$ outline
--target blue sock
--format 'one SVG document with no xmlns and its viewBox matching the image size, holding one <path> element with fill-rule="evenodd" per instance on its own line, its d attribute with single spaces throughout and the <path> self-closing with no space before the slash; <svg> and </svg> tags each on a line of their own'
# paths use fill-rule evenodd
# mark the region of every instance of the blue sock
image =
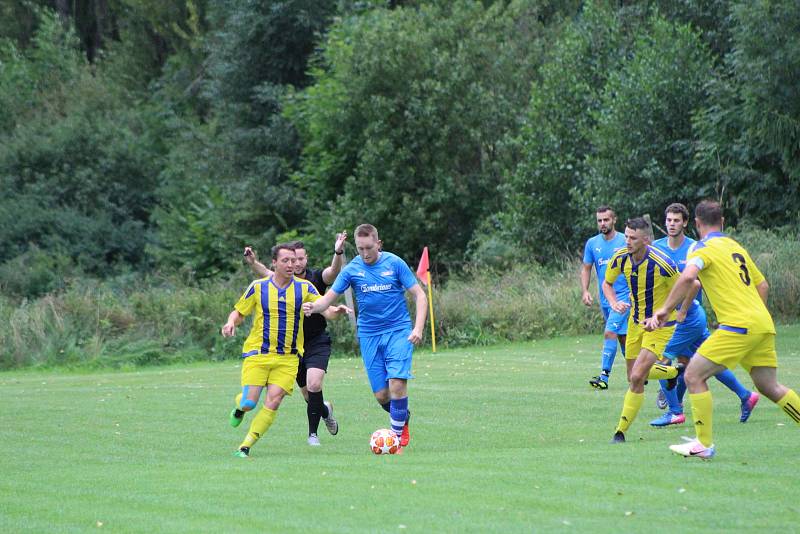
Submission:
<svg viewBox="0 0 800 534">
<path fill-rule="evenodd" d="M 721 382 L 739 397 L 742 402 L 749 398 L 751 391 L 744 387 L 738 380 L 735 375 L 730 369 L 727 369 L 715 375 L 715 378 Z"/>
<path fill-rule="evenodd" d="M 679 400 L 678 396 L 677 387 L 670 390 L 666 389 L 667 384 L 667 380 L 660 380 L 660 386 L 662 391 L 663 391 L 668 404 L 668 408 L 671 413 L 677 415 L 683 413 L 683 409 Z"/>
<path fill-rule="evenodd" d="M 687 389 L 683 374 L 678 379 L 677 385 L 675 389 L 676 391 L 679 403 L 683 403 L 684 396 Z"/>
<path fill-rule="evenodd" d="M 604 371 L 608 374 L 610 374 L 617 351 L 617 339 L 605 339 L 603 345 L 601 368 Z"/>
<path fill-rule="evenodd" d="M 408 413 L 408 396 L 400 399 L 390 399 L 390 421 L 392 429 L 398 436 L 402 433 L 403 428 L 407 419 Z"/>
</svg>

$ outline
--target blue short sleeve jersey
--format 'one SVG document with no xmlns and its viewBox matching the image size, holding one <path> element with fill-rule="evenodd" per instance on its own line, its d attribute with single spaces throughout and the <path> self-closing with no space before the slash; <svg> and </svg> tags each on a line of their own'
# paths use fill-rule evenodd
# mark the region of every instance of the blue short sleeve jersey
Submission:
<svg viewBox="0 0 800 534">
<path fill-rule="evenodd" d="M 405 298 L 405 291 L 416 285 L 417 281 L 412 271 L 402 259 L 391 253 L 382 251 L 377 261 L 369 266 L 359 257 L 354 258 L 340 273 L 331 287 L 333 291 L 340 294 L 350 287 L 354 290 L 358 307 L 358 328 L 360 337 L 379 335 L 401 329 L 409 329 L 412 325 Z"/>
<path fill-rule="evenodd" d="M 694 239 L 684 236 L 684 241 L 677 249 L 673 249 L 669 246 L 668 237 L 662 238 L 653 242 L 653 246 L 665 253 L 677 266 L 679 271 L 683 272 L 687 264 L 687 257 L 691 248 L 696 242 Z M 701 305 L 702 299 L 702 290 L 700 290 L 694 299 L 692 307 L 687 313 L 687 321 L 693 319 L 697 314 L 697 308 Z"/>
<path fill-rule="evenodd" d="M 605 272 L 609 261 L 616 251 L 626 246 L 624 235 L 616 231 L 616 235 L 610 240 L 606 240 L 603 234 L 599 234 L 587 240 L 584 250 L 583 264 L 593 264 L 595 268 L 598 282 L 598 293 L 601 307 L 608 307 L 609 304 L 602 290 L 602 284 L 605 278 Z M 618 300 L 629 302 L 629 289 L 624 276 L 618 277 L 613 286 Z"/>
</svg>

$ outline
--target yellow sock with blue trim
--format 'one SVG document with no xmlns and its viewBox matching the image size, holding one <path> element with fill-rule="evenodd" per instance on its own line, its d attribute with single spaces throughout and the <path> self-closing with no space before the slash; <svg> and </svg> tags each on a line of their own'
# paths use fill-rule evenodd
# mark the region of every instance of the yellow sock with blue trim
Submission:
<svg viewBox="0 0 800 534">
<path fill-rule="evenodd" d="M 793 390 L 789 390 L 787 394 L 777 402 L 778 406 L 782 408 L 785 413 L 793 420 L 800 425 L 800 396 Z"/>
<path fill-rule="evenodd" d="M 660 364 L 656 363 L 651 368 L 648 375 L 648 379 L 657 380 L 664 379 L 668 379 L 677 377 L 678 371 L 676 367 L 669 365 Z"/>
<path fill-rule="evenodd" d="M 713 444 L 712 433 L 713 411 L 713 403 L 712 396 L 710 391 L 706 391 L 698 394 L 689 394 L 697 439 L 706 447 L 711 447 Z"/>
<path fill-rule="evenodd" d="M 623 404 L 623 408 L 616 431 L 626 432 L 636 417 L 642 405 L 644 397 L 644 393 L 634 393 L 629 389 L 626 393 Z"/>
<path fill-rule="evenodd" d="M 249 448 L 264 435 L 272 424 L 276 415 L 276 411 L 263 407 L 262 407 L 251 423 L 248 433 L 241 445 L 240 448 L 245 447 Z"/>
</svg>

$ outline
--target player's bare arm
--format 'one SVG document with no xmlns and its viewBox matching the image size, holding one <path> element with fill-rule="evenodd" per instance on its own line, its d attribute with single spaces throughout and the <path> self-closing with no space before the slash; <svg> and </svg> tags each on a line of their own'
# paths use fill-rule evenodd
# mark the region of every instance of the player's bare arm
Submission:
<svg viewBox="0 0 800 534">
<path fill-rule="evenodd" d="M 646 330 L 653 330 L 659 328 L 678 304 L 684 300 L 688 292 L 693 288 L 699 272 L 699 268 L 693 264 L 689 264 L 681 274 L 669 294 L 663 306 L 654 312 L 652 316 L 646 319 L 644 325 Z"/>
<path fill-rule="evenodd" d="M 767 302 L 769 289 L 768 281 L 764 280 L 755 287 L 760 297 L 766 306 Z"/>
<path fill-rule="evenodd" d="M 254 250 L 249 246 L 244 249 L 243 255 L 245 260 L 256 275 L 262 278 L 272 276 L 274 273 L 258 260 Z"/>
<path fill-rule="evenodd" d="M 582 293 L 582 301 L 587 307 L 593 305 L 593 299 L 588 289 L 591 278 L 591 274 L 592 264 L 583 263 L 581 270 L 580 277 Z"/>
<path fill-rule="evenodd" d="M 340 316 L 344 314 L 349 314 L 353 313 L 353 310 L 345 305 L 339 305 L 335 306 L 331 306 L 322 312 L 322 315 L 328 320 L 335 320 Z"/>
<path fill-rule="evenodd" d="M 604 294 L 609 303 L 609 305 L 612 309 L 618 313 L 624 314 L 630 307 L 629 303 L 623 301 L 619 301 L 616 296 L 616 293 L 612 285 L 605 280 L 604 280 L 601 287 Z"/>
<path fill-rule="evenodd" d="M 701 287 L 699 280 L 695 280 L 692 286 L 687 293 L 682 303 L 680 309 L 676 313 L 676 321 L 681 324 L 685 319 L 689 309 L 693 305 L 693 301 L 697 295 Z"/>
<path fill-rule="evenodd" d="M 330 265 L 323 270 L 322 274 L 322 278 L 326 285 L 331 285 L 340 272 L 343 265 L 343 258 L 344 248 L 347 237 L 347 232 L 344 231 L 336 235 L 336 240 L 334 246 L 334 253 Z"/>
<path fill-rule="evenodd" d="M 240 314 L 237 310 L 233 310 L 229 315 L 226 324 L 222 326 L 221 332 L 224 337 L 233 337 L 235 334 L 237 326 L 241 325 L 244 319 L 244 316 Z"/>
<path fill-rule="evenodd" d="M 409 341 L 415 345 L 421 344 L 428 308 L 427 297 L 418 283 L 408 290 L 415 299 L 416 311 L 414 328 L 408 338 Z"/>
<path fill-rule="evenodd" d="M 302 305 L 303 312 L 307 317 L 315 313 L 320 313 L 324 310 L 327 310 L 336 300 L 341 295 L 330 288 L 325 294 L 325 295 L 313 302 L 307 302 Z"/>
</svg>

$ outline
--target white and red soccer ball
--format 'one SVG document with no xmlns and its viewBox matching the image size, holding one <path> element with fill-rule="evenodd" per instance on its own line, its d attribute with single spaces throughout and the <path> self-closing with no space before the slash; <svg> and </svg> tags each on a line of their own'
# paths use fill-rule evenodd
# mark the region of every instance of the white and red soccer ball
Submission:
<svg viewBox="0 0 800 534">
<path fill-rule="evenodd" d="M 370 447 L 373 453 L 378 455 L 385 454 L 396 454 L 400 447 L 400 441 L 398 436 L 391 429 L 379 429 L 373 433 L 370 439 Z"/>
</svg>

